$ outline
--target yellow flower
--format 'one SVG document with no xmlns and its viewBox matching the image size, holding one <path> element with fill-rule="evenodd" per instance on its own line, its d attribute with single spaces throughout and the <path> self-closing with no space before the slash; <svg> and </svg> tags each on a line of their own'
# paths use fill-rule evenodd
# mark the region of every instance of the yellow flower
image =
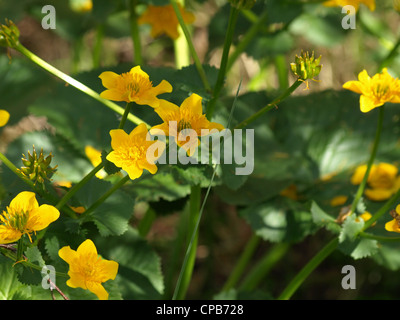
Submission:
<svg viewBox="0 0 400 320">
<path fill-rule="evenodd" d="M 299 197 L 297 192 L 297 188 L 295 184 L 291 184 L 286 188 L 282 190 L 281 189 L 280 195 L 288 198 L 294 200 L 299 200 Z"/>
<path fill-rule="evenodd" d="M 4 110 L 0 109 L 0 127 L 5 126 L 7 123 L 9 119 L 10 115 L 6 110 Z"/>
<path fill-rule="evenodd" d="M 359 73 L 358 77 L 359 81 L 349 81 L 344 84 L 343 88 L 347 89 L 360 94 L 360 108 L 363 113 L 368 112 L 373 109 L 382 105 L 387 102 L 394 103 L 400 103 L 400 80 L 394 78 L 387 72 L 387 68 L 384 68 L 381 73 L 375 74 L 371 79 L 365 69 Z"/>
<path fill-rule="evenodd" d="M 71 278 L 67 281 L 67 285 L 73 288 L 82 288 L 90 291 L 96 295 L 101 300 L 107 300 L 109 295 L 108 293 L 102 285 L 102 283 L 110 280 L 114 280 L 117 274 L 119 266 L 117 262 L 103 259 L 98 256 L 97 250 L 93 242 L 88 239 L 81 244 L 76 251 L 71 249 L 70 246 L 65 246 L 59 250 L 58 255 L 69 264 L 69 269 L 68 274 Z"/>
<path fill-rule="evenodd" d="M 393 215 L 393 220 L 390 221 L 385 224 L 385 229 L 388 231 L 392 232 L 396 232 L 400 233 L 400 211 L 400 205 L 397 205 L 396 209 L 391 212 L 392 217 Z"/>
<path fill-rule="evenodd" d="M 360 5 L 363 4 L 367 6 L 371 11 L 374 11 L 376 6 L 375 4 L 375 0 L 330 0 L 323 3 L 324 6 L 333 7 L 339 6 L 343 7 L 347 5 L 351 5 L 356 9 L 354 10 L 358 11 Z"/>
<path fill-rule="evenodd" d="M 85 153 L 88 158 L 91 162 L 94 167 L 96 167 L 100 164 L 102 163 L 101 152 L 95 148 L 89 145 L 88 144 L 85 148 Z M 107 174 L 104 169 L 102 169 L 96 173 L 96 177 L 100 179 L 102 179 L 107 176 Z"/>
<path fill-rule="evenodd" d="M 365 195 L 371 200 L 376 201 L 380 201 L 385 200 L 389 198 L 400 189 L 400 176 L 398 176 L 398 168 L 391 164 L 387 163 L 380 163 L 376 165 L 372 165 L 367 181 L 368 186 L 371 187 L 365 190 Z M 362 165 L 357 167 L 351 179 L 351 183 L 355 185 L 360 184 L 365 174 L 367 167 L 366 165 Z"/>
<path fill-rule="evenodd" d="M 141 105 L 148 105 L 154 108 L 158 107 L 159 103 L 158 95 L 163 93 L 172 92 L 172 86 L 166 80 L 162 80 L 160 84 L 155 87 L 153 85 L 149 78 L 148 74 L 141 70 L 140 65 L 132 68 L 129 72 L 119 75 L 110 71 L 102 72 L 99 77 L 102 81 L 103 86 L 108 89 L 99 94 L 101 97 L 109 100 L 117 101 L 134 102 Z"/>
<path fill-rule="evenodd" d="M 70 6 L 72 10 L 78 13 L 83 13 L 91 11 L 93 7 L 93 4 L 92 0 L 70 0 Z"/>
<path fill-rule="evenodd" d="M 142 123 L 135 128 L 129 135 L 121 129 L 110 130 L 111 140 L 112 138 L 111 144 L 113 151 L 108 154 L 106 158 L 120 168 L 126 171 L 132 180 L 138 178 L 142 175 L 144 169 L 148 170 L 150 173 L 155 174 L 158 170 L 155 162 L 161 155 L 166 145 L 160 141 L 150 141 L 146 125 Z M 157 154 L 151 154 L 148 150 L 153 144 L 157 144 Z"/>
<path fill-rule="evenodd" d="M 0 216 L 0 244 L 5 244 L 18 241 L 24 234 L 27 234 L 31 241 L 31 233 L 45 229 L 51 223 L 58 219 L 60 214 L 56 208 L 50 205 L 44 204 L 40 206 L 39 205 L 35 197 L 35 193 L 25 191 L 20 193 L 14 198 L 6 209 Z"/>
<path fill-rule="evenodd" d="M 348 197 L 344 195 L 341 195 L 337 196 L 331 199 L 330 204 L 332 207 L 339 206 L 345 204 L 348 199 Z"/>
<path fill-rule="evenodd" d="M 173 136 L 177 144 L 185 149 L 189 155 L 193 155 L 193 147 L 197 147 L 201 143 L 197 137 L 204 135 L 203 129 L 213 130 L 211 129 L 223 130 L 225 126 L 214 122 L 210 122 L 202 112 L 202 97 L 193 93 L 192 95 L 184 100 L 180 107 L 165 100 L 160 100 L 160 107 L 155 109 L 156 112 L 164 122 L 162 124 L 154 126 L 151 130 L 151 132 L 158 130 L 162 131 L 168 136 Z M 191 139 L 191 136 L 187 136 L 186 139 L 180 139 L 180 133 L 185 129 L 192 129 L 197 135 L 196 139 Z M 193 143 L 197 144 L 194 146 Z"/>
<path fill-rule="evenodd" d="M 159 6 L 149 5 L 144 13 L 142 14 L 138 20 L 138 24 L 150 24 L 152 27 L 151 32 L 151 36 L 155 38 L 163 34 L 165 34 L 174 40 L 179 37 L 179 33 L 178 28 L 179 22 L 176 15 L 174 10 L 171 4 L 164 6 Z M 185 24 L 191 24 L 195 21 L 195 16 L 191 13 L 182 8 L 180 4 L 178 4 L 181 14 Z"/>
</svg>

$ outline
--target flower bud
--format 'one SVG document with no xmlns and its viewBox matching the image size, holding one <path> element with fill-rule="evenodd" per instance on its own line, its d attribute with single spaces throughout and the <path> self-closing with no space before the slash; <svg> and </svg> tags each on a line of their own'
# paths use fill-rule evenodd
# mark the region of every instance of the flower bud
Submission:
<svg viewBox="0 0 400 320">
<path fill-rule="evenodd" d="M 23 154 L 22 162 L 24 166 L 19 170 L 23 175 L 36 184 L 38 182 L 41 184 L 43 184 L 45 180 L 49 180 L 56 170 L 56 166 L 51 168 L 50 164 L 52 159 L 52 154 L 50 153 L 46 158 L 43 153 L 43 148 L 38 155 L 33 145 L 33 151 L 31 155 L 28 150 L 28 158 Z"/>
<path fill-rule="evenodd" d="M 295 57 L 295 62 L 290 64 L 291 69 L 294 74 L 299 77 L 299 79 L 306 81 L 312 79 L 317 76 L 318 76 L 321 70 L 322 65 L 320 65 L 321 55 L 315 60 L 313 51 L 310 57 L 309 51 L 305 52 L 301 51 L 301 55 Z"/>
<path fill-rule="evenodd" d="M 2 46 L 14 48 L 19 44 L 19 40 L 20 32 L 17 26 L 10 20 L 6 19 L 6 24 L 0 24 L 0 45 Z"/>
</svg>

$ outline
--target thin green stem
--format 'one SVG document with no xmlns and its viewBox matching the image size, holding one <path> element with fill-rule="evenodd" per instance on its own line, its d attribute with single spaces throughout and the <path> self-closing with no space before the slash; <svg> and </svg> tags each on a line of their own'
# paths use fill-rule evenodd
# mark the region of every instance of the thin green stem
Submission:
<svg viewBox="0 0 400 320">
<path fill-rule="evenodd" d="M 25 183 L 31 187 L 32 189 L 36 191 L 36 188 L 34 183 L 30 180 L 25 177 L 20 171 L 5 155 L 0 152 L 0 161 L 2 162 L 15 174 Z"/>
<path fill-rule="evenodd" d="M 367 164 L 367 168 L 361 184 L 360 184 L 354 199 L 350 210 L 350 214 L 354 213 L 357 207 L 359 201 L 362 196 L 363 193 L 367 183 L 368 178 L 370 171 L 375 159 L 380 139 L 382 128 L 384 116 L 384 106 L 379 107 L 379 115 L 377 127 L 374 141 L 373 146 L 368 163 Z"/>
<path fill-rule="evenodd" d="M 195 262 L 197 248 L 198 238 L 198 229 L 196 226 L 199 219 L 200 212 L 201 198 L 201 187 L 198 185 L 191 187 L 190 201 L 189 206 L 189 219 L 188 234 L 190 235 L 186 252 L 185 259 L 181 273 L 176 286 L 173 298 L 175 300 L 181 300 L 185 298 L 186 293 L 189 286 L 192 275 Z"/>
<path fill-rule="evenodd" d="M 72 86 L 103 104 L 115 112 L 121 115 L 124 113 L 124 109 L 111 101 L 103 98 L 96 92 L 80 82 L 73 78 L 67 75 L 56 68 L 52 66 L 37 56 L 20 44 L 18 44 L 15 49 L 42 68 Z M 151 127 L 141 119 L 129 113 L 128 120 L 138 125 L 144 122 L 149 129 Z"/>
<path fill-rule="evenodd" d="M 96 33 L 95 42 L 93 48 L 92 58 L 93 62 L 93 68 L 95 69 L 100 67 L 100 59 L 102 46 L 102 42 L 104 37 L 104 24 L 100 23 L 96 28 Z"/>
<path fill-rule="evenodd" d="M 368 233 L 364 232 L 360 232 L 359 235 L 361 237 L 374 240 L 385 242 L 398 242 L 400 241 L 400 237 L 395 237 L 381 236 Z"/>
<path fill-rule="evenodd" d="M 260 242 L 261 238 L 254 233 L 249 240 L 234 268 L 230 274 L 221 291 L 227 291 L 235 287 L 238 282 L 242 276 L 249 262 Z"/>
<path fill-rule="evenodd" d="M 68 201 L 70 199 L 88 182 L 95 176 L 95 174 L 103 168 L 103 163 L 101 163 L 92 170 L 78 183 L 71 188 L 60 200 L 56 205 L 56 208 L 60 210 Z"/>
<path fill-rule="evenodd" d="M 191 55 L 198 73 L 205 89 L 210 92 L 211 92 L 211 87 L 207 79 L 206 74 L 198 56 L 193 44 L 190 33 L 184 21 L 180 11 L 177 3 L 176 0 L 170 0 L 170 2 L 173 8 L 176 15 L 181 28 L 185 36 L 189 49 Z"/>
<path fill-rule="evenodd" d="M 118 129 L 123 129 L 123 128 L 128 117 L 130 113 L 130 110 L 132 106 L 133 102 L 130 102 L 129 104 L 128 102 L 125 108 L 124 114 L 123 114 L 119 124 Z"/>
<path fill-rule="evenodd" d="M 109 197 L 116 191 L 122 187 L 126 182 L 130 180 L 130 179 L 129 175 L 127 175 L 124 177 L 116 183 L 106 192 L 88 208 L 85 212 L 81 214 L 81 218 L 83 218 L 87 216 L 96 209 Z"/>
<path fill-rule="evenodd" d="M 239 288 L 240 291 L 250 291 L 254 290 L 276 264 L 285 254 L 288 250 L 291 244 L 285 243 L 276 243 L 266 254 L 254 267 L 248 274 L 246 278 L 243 281 Z"/>
<path fill-rule="evenodd" d="M 392 207 L 393 207 L 400 197 L 400 188 L 380 209 L 368 220 L 365 223 L 363 229 L 363 231 L 367 229 L 368 228 L 382 216 L 390 211 Z"/>
<path fill-rule="evenodd" d="M 134 54 L 133 61 L 134 65 L 139 65 L 143 64 L 142 49 L 140 36 L 138 23 L 137 22 L 137 18 L 136 7 L 139 1 L 135 0 L 130 0 L 129 6 L 130 18 L 131 34 L 134 50 Z"/>
<path fill-rule="evenodd" d="M 332 240 L 311 259 L 292 280 L 289 284 L 284 290 L 278 298 L 278 300 L 289 300 L 296 291 L 305 280 L 320 264 L 326 258 L 337 248 L 338 244 L 338 237 L 336 237 Z"/>
<path fill-rule="evenodd" d="M 25 251 L 25 247 L 24 240 L 23 236 L 18 240 L 17 245 L 16 262 L 24 261 L 23 260 L 23 252 Z"/>
<path fill-rule="evenodd" d="M 217 101 L 224 85 L 227 69 L 229 54 L 234 34 L 236 24 L 240 9 L 236 8 L 235 6 L 231 6 L 227 30 L 225 38 L 221 60 L 220 67 L 218 74 L 217 80 L 215 85 L 212 98 L 209 103 L 207 107 L 206 115 L 208 119 L 212 119 L 212 118 Z"/>
<path fill-rule="evenodd" d="M 248 30 L 237 45 L 235 49 L 229 57 L 229 61 L 228 59 L 226 70 L 227 69 L 228 72 L 242 52 L 243 53 L 250 43 L 252 41 L 259 31 L 261 27 L 265 26 L 268 16 L 268 11 L 264 11 L 257 19 L 253 24 Z"/>
<path fill-rule="evenodd" d="M 248 118 L 243 121 L 237 125 L 234 129 L 241 129 L 259 118 L 259 117 L 273 108 L 274 108 L 297 89 L 303 82 L 303 81 L 298 79 L 284 92 L 270 103 Z"/>
</svg>

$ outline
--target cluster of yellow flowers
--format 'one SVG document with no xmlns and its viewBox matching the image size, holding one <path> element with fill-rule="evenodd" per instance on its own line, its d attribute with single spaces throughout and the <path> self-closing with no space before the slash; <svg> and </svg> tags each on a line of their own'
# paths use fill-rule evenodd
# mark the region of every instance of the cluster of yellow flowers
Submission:
<svg viewBox="0 0 400 320">
<path fill-rule="evenodd" d="M 180 132 L 185 129 L 193 129 L 199 137 L 205 132 L 201 129 L 214 129 L 221 130 L 225 128 L 222 125 L 208 120 L 202 110 L 202 98 L 198 95 L 194 93 L 184 100 L 180 107 L 166 100 L 157 98 L 159 94 L 172 92 L 172 86 L 165 80 L 156 86 L 153 85 L 149 78 L 148 74 L 143 71 L 140 66 L 136 66 L 128 72 L 119 75 L 113 72 L 109 71 L 104 72 L 99 76 L 103 85 L 107 90 L 103 91 L 100 96 L 106 99 L 117 101 L 124 101 L 128 103 L 134 102 L 140 105 L 148 105 L 158 114 L 163 121 L 162 124 L 154 126 L 150 131 L 161 131 L 167 136 L 174 136 L 177 144 L 182 147 L 191 155 L 192 145 L 178 139 Z M 140 124 L 128 134 L 122 129 L 116 129 L 110 131 L 112 151 L 107 155 L 106 159 L 126 171 L 131 179 L 135 179 L 141 176 L 144 168 L 153 174 L 157 172 L 157 167 L 154 162 L 160 157 L 165 145 L 160 141 L 149 141 L 148 136 L 149 132 L 145 124 Z M 153 156 L 146 151 L 156 143 L 158 144 L 156 151 Z M 170 121 L 177 121 L 176 132 L 170 132 Z"/>
</svg>

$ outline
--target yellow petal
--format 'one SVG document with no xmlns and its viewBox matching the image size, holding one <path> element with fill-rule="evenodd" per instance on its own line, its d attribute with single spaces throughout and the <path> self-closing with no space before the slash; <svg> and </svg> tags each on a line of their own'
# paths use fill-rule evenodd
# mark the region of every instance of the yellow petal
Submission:
<svg viewBox="0 0 400 320">
<path fill-rule="evenodd" d="M 18 212 L 29 212 L 39 207 L 38 203 L 35 197 L 35 193 L 26 191 L 19 193 L 10 203 L 9 207 Z"/>
<path fill-rule="evenodd" d="M 116 86 L 118 79 L 120 76 L 117 74 L 113 72 L 109 71 L 105 71 L 99 75 L 99 77 L 102 81 L 102 84 L 105 88 L 110 89 L 108 88 L 113 88 Z"/>
<path fill-rule="evenodd" d="M 59 254 L 60 258 L 67 262 L 69 264 L 73 263 L 74 259 L 78 258 L 77 257 L 77 253 L 76 251 L 71 249 L 70 246 L 63 246 L 58 252 L 58 256 Z"/>
<path fill-rule="evenodd" d="M 392 196 L 393 192 L 393 190 L 389 189 L 367 189 L 365 190 L 365 194 L 370 200 L 377 201 L 382 201 L 388 199 Z"/>
<path fill-rule="evenodd" d="M 128 167 L 124 167 L 123 170 L 125 170 L 128 174 L 131 180 L 133 180 L 139 178 L 143 173 L 143 169 L 140 168 L 135 164 Z"/>
<path fill-rule="evenodd" d="M 383 105 L 383 103 L 376 103 L 370 98 L 366 96 L 362 95 L 360 97 L 360 110 L 364 113 L 368 112 L 377 107 Z"/>
<path fill-rule="evenodd" d="M 88 239 L 87 239 L 77 248 L 77 252 L 79 256 L 89 256 L 93 255 L 97 256 L 97 250 L 92 240 Z"/>
<path fill-rule="evenodd" d="M 26 225 L 26 229 L 32 231 L 39 231 L 45 229 L 49 224 L 53 222 L 59 218 L 60 214 L 59 210 L 53 206 L 44 204 L 45 205 L 42 205 L 38 208 L 31 211 Z"/>
<path fill-rule="evenodd" d="M 168 81 L 164 80 L 162 80 L 159 85 L 158 85 L 152 89 L 152 94 L 156 95 L 156 96 L 163 93 L 168 93 L 172 92 L 172 86 Z"/>
<path fill-rule="evenodd" d="M 87 289 L 96 295 L 99 299 L 100 300 L 108 300 L 109 295 L 108 293 L 100 283 L 92 281 L 87 281 L 86 286 L 87 284 Z"/>
<path fill-rule="evenodd" d="M 21 238 L 22 234 L 21 232 L 15 229 L 6 227 L 5 225 L 0 225 L 0 244 L 6 244 L 16 242 Z"/>
<path fill-rule="evenodd" d="M 363 71 L 359 73 L 358 78 L 360 82 L 365 83 L 366 83 L 371 79 L 368 74 L 366 70 L 363 70 Z"/>
<path fill-rule="evenodd" d="M 104 99 L 115 101 L 124 101 L 129 102 L 127 99 L 127 98 L 122 97 L 122 95 L 119 91 L 112 89 L 108 90 L 106 90 L 100 93 L 100 97 L 101 97 Z"/>
<path fill-rule="evenodd" d="M 8 121 L 10 117 L 10 114 L 5 110 L 0 110 L 0 127 L 1 127 L 7 124 Z"/>
<path fill-rule="evenodd" d="M 180 115 L 180 110 L 178 106 L 168 101 L 163 99 L 159 99 L 159 107 L 156 108 L 155 111 L 165 123 L 166 122 L 173 120 L 178 121 L 180 120 L 179 113 Z"/>
<path fill-rule="evenodd" d="M 143 122 L 133 129 L 129 135 L 130 138 L 132 138 L 136 136 L 139 136 L 142 140 L 143 138 L 145 139 L 148 133 L 147 127 Z"/>
<path fill-rule="evenodd" d="M 181 109 L 181 114 L 182 112 L 184 113 L 188 112 L 189 114 L 201 116 L 203 112 L 202 109 L 202 97 L 194 93 L 193 94 L 184 100 L 180 107 Z"/>
<path fill-rule="evenodd" d="M 114 280 L 118 272 L 119 265 L 116 261 L 101 259 L 103 260 L 98 261 L 97 266 L 99 270 L 99 280 L 100 282 L 104 282 L 110 280 Z"/>
<path fill-rule="evenodd" d="M 394 219 L 390 221 L 385 224 L 385 229 L 388 231 L 392 232 L 396 232 L 400 233 L 400 229 L 396 219 Z"/>
<path fill-rule="evenodd" d="M 363 86 L 361 82 L 357 81 L 349 81 L 344 84 L 343 83 L 343 88 L 354 92 L 360 94 L 362 94 L 362 88 Z"/>
<path fill-rule="evenodd" d="M 124 130 L 120 129 L 112 129 L 114 130 L 110 130 L 111 141 L 111 145 L 114 150 L 120 147 L 125 147 L 123 146 L 129 145 L 130 140 L 128 135 Z M 108 155 L 107 158 L 108 160 Z"/>
</svg>

